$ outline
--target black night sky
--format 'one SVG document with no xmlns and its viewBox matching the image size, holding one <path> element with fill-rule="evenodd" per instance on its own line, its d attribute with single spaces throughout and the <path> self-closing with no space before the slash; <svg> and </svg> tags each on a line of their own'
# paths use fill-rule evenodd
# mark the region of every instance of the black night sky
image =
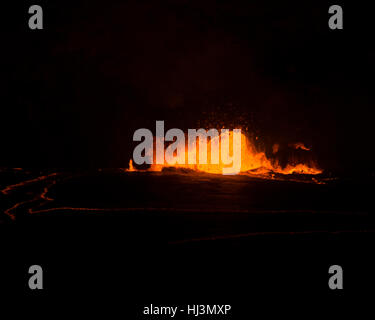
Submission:
<svg viewBox="0 0 375 320">
<path fill-rule="evenodd" d="M 304 142 L 312 148 L 322 168 L 329 171 L 346 172 L 374 172 L 373 123 L 374 107 L 373 75 L 375 64 L 375 55 L 370 12 L 359 4 L 340 2 L 344 10 L 344 30 L 331 31 L 328 27 L 328 2 L 306 1 L 114 1 L 37 1 L 44 9 L 44 31 L 28 30 L 28 7 L 35 2 L 24 2 L 5 9 L 9 18 L 2 30 L 0 93 L 1 166 L 18 167 L 126 167 L 133 150 L 132 134 L 137 128 L 145 127 L 154 131 L 155 120 L 166 120 L 166 127 L 193 128 L 200 126 L 223 124 L 229 127 L 241 125 L 257 136 L 268 151 L 274 143 Z"/>
</svg>

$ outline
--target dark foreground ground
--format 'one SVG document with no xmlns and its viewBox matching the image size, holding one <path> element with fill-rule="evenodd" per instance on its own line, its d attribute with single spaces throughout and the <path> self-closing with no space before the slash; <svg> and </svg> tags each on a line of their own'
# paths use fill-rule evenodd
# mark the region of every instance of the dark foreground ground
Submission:
<svg viewBox="0 0 375 320">
<path fill-rule="evenodd" d="M 32 307 L 41 315 L 51 316 L 49 307 L 72 316 L 79 311 L 86 316 L 103 311 L 106 319 L 114 312 L 118 318 L 133 319 L 164 319 L 158 316 L 142 318 L 143 306 L 151 305 L 232 304 L 232 315 L 216 318 L 249 319 L 259 312 L 266 318 L 271 315 L 304 318 L 304 314 L 336 314 L 354 306 L 353 301 L 361 300 L 361 311 L 367 305 L 366 298 L 373 298 L 372 289 L 375 284 L 373 251 L 375 224 L 373 198 L 374 182 L 372 178 L 320 179 L 325 184 L 307 183 L 308 179 L 298 179 L 303 181 L 271 181 L 242 176 L 228 177 L 176 172 L 152 173 L 127 173 L 120 170 L 103 170 L 92 172 L 41 172 L 22 170 L 2 170 L 1 175 L 1 257 L 2 291 L 25 308 Z M 36 263 L 43 267 L 45 290 L 36 292 L 28 289 L 28 267 Z M 333 291 L 328 288 L 328 267 L 335 264 L 342 266 L 344 271 L 344 291 Z M 205 318 L 180 314 L 177 319 Z"/>
</svg>

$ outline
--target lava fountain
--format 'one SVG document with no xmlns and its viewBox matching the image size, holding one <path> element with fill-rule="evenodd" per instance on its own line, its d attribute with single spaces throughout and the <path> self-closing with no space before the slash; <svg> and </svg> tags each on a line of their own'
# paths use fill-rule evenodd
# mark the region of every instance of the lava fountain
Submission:
<svg viewBox="0 0 375 320">
<path fill-rule="evenodd" d="M 170 161 L 157 164 L 155 160 L 155 152 L 152 151 L 157 143 L 157 139 L 164 139 L 155 136 L 154 142 L 151 148 L 145 150 L 145 153 L 150 155 L 154 159 L 147 169 L 139 169 L 135 167 L 132 160 L 130 160 L 128 171 L 161 171 L 165 168 L 176 168 L 187 169 L 198 172 L 202 172 L 216 174 L 240 174 L 272 177 L 275 173 L 284 175 L 293 174 L 316 175 L 322 173 L 322 171 L 313 160 L 296 163 L 295 162 L 282 166 L 277 159 L 272 159 L 267 157 L 265 151 L 259 151 L 256 147 L 244 133 L 240 133 L 241 139 L 234 140 L 233 131 L 229 131 L 229 134 L 224 135 L 223 133 L 215 137 L 208 138 L 203 144 L 201 139 L 192 142 L 196 144 L 191 148 L 192 141 L 188 141 L 173 142 L 175 150 L 173 154 L 174 158 L 173 165 Z M 240 151 L 240 171 L 232 170 L 233 166 L 227 164 L 231 162 L 229 158 L 233 158 L 233 152 Z M 218 153 L 219 148 L 223 143 L 227 145 L 229 152 L 225 153 Z M 199 159 L 206 156 L 207 162 L 203 163 Z M 195 146 L 199 146 L 199 152 L 196 152 Z M 219 161 L 211 161 L 218 156 Z M 303 149 L 299 146 L 304 144 L 298 144 L 299 149 Z M 165 151 L 170 147 L 167 144 Z M 303 148 L 307 152 L 309 148 Z M 182 153 L 177 151 L 182 149 Z M 191 159 L 194 159 L 193 165 Z"/>
</svg>

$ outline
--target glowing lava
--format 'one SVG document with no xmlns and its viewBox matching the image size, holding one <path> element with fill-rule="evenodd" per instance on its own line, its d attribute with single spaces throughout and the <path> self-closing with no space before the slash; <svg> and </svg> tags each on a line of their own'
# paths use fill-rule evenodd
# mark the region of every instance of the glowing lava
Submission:
<svg viewBox="0 0 375 320">
<path fill-rule="evenodd" d="M 315 175 L 323 172 L 312 160 L 308 163 L 290 163 L 285 166 L 281 166 L 278 160 L 267 158 L 266 153 L 262 151 L 258 151 L 253 143 L 249 140 L 245 134 L 241 133 L 241 146 L 233 146 L 233 131 L 229 132 L 229 154 L 233 154 L 233 150 L 241 150 L 241 155 L 240 174 L 257 175 L 266 175 L 271 176 L 276 173 L 281 174 L 302 174 Z M 185 161 L 171 165 L 166 162 L 163 164 L 155 164 L 155 155 L 154 161 L 146 171 L 161 171 L 165 168 L 177 168 L 188 169 L 196 171 L 217 174 L 223 174 L 223 169 L 232 167 L 226 164 L 229 159 L 224 159 L 221 152 L 219 156 L 219 164 L 211 164 L 211 151 L 213 145 L 224 143 L 226 138 L 221 135 L 207 141 L 207 164 L 199 164 L 199 151 L 189 157 L 196 157 L 196 164 L 188 164 L 189 154 L 189 149 L 187 144 L 185 144 L 185 154 L 184 152 Z M 130 161 L 128 171 L 143 171 L 134 167 L 132 159 Z M 304 146 L 302 149 L 303 144 L 296 144 L 295 149 L 310 150 Z M 236 174 L 236 172 L 231 172 L 227 170 L 226 174 Z"/>
</svg>

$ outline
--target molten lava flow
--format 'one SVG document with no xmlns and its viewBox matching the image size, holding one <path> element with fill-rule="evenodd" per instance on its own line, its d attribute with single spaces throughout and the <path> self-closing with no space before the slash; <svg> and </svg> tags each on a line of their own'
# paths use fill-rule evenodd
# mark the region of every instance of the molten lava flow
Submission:
<svg viewBox="0 0 375 320">
<path fill-rule="evenodd" d="M 304 163 L 288 164 L 285 166 L 281 166 L 279 161 L 267 158 L 266 154 L 262 151 L 258 151 L 246 136 L 245 134 L 241 133 L 241 146 L 233 146 L 233 133 L 232 131 L 225 137 L 229 137 L 229 154 L 233 154 L 233 150 L 240 148 L 241 152 L 241 165 L 240 174 L 244 174 L 260 176 L 277 174 L 305 174 L 314 175 L 322 173 L 322 170 L 320 169 L 313 163 L 308 164 Z M 171 165 L 166 162 L 163 164 L 155 164 L 155 154 L 153 163 L 146 171 L 161 171 L 165 168 L 182 168 L 197 171 L 216 174 L 223 174 L 223 169 L 232 167 L 226 163 L 228 163 L 228 159 L 223 159 L 222 153 L 220 153 L 219 164 L 212 164 L 210 160 L 212 155 L 211 152 L 212 146 L 215 143 L 221 144 L 225 138 L 221 133 L 221 135 L 207 141 L 207 164 L 200 164 L 199 159 L 199 152 L 195 152 L 194 157 L 196 157 L 196 164 L 188 164 L 189 154 L 190 150 L 187 144 L 185 146 L 185 161 L 181 161 L 184 159 L 179 159 L 178 163 Z M 140 171 L 134 167 L 132 160 L 130 160 L 128 171 Z M 300 143 L 293 146 L 297 149 L 310 150 Z M 273 148 L 273 154 L 278 151 L 279 146 Z M 228 171 L 226 174 L 232 174 L 237 173 Z"/>
</svg>

